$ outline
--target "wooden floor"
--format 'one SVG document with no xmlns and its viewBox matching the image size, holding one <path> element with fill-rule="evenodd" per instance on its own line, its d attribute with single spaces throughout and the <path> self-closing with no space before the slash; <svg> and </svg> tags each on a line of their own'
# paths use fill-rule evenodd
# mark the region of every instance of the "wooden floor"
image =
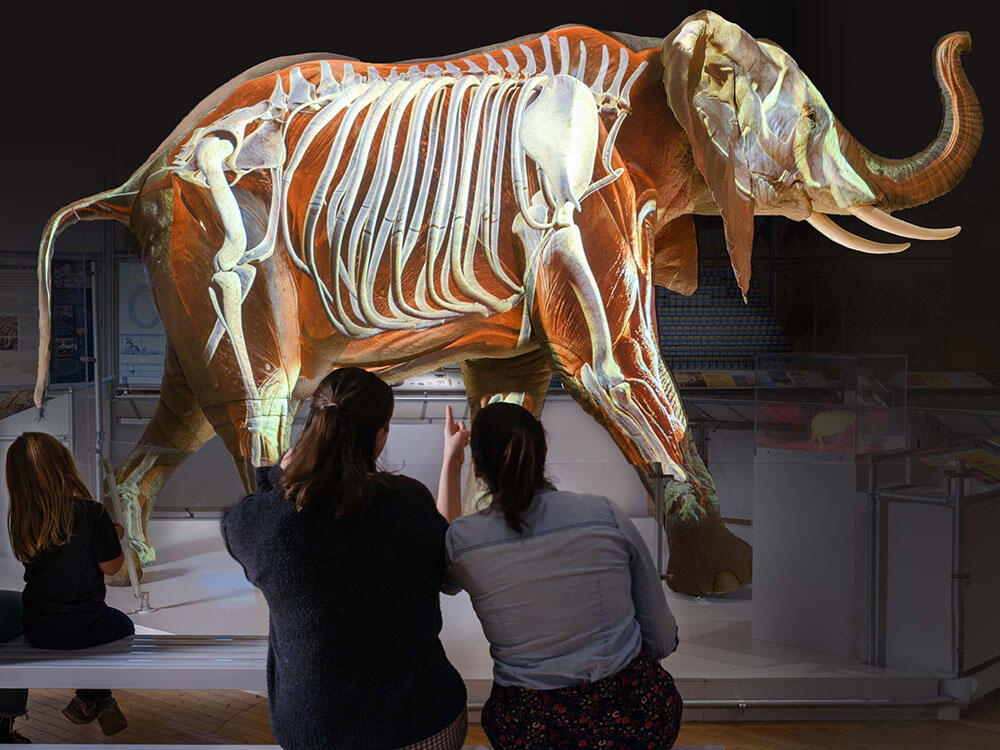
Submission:
<svg viewBox="0 0 1000 750">
<path fill-rule="evenodd" d="M 273 744 L 265 699 L 240 691 L 149 691 L 115 690 L 115 695 L 130 724 L 127 729 L 111 738 L 105 738 L 96 724 L 80 727 L 69 722 L 60 712 L 74 695 L 70 690 L 31 690 L 28 719 L 19 719 L 16 726 L 33 741 L 46 743 L 179 744 Z M 909 750 L 995 750 L 1000 747 L 1000 690 L 972 705 L 959 721 L 806 722 L 687 723 L 683 726 L 677 743 L 722 745 L 728 750 L 792 750 L 802 748 L 813 750 L 886 750 L 893 747 Z M 479 724 L 470 726 L 468 744 L 488 744 Z"/>
<path fill-rule="evenodd" d="M 114 694 L 130 725 L 125 730 L 109 738 L 103 735 L 96 721 L 86 726 L 74 725 L 60 713 L 74 695 L 73 690 L 31 690 L 29 694 L 28 717 L 16 721 L 16 728 L 33 742 L 50 743 L 166 744 L 273 744 L 266 699 L 241 691 L 114 690 Z"/>
</svg>

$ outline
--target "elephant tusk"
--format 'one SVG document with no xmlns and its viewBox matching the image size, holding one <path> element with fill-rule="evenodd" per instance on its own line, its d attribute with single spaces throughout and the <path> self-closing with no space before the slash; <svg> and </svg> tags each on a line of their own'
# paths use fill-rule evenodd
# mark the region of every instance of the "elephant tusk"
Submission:
<svg viewBox="0 0 1000 750">
<path fill-rule="evenodd" d="M 872 206 L 852 206 L 849 211 L 858 218 L 872 227 L 903 237 L 920 240 L 942 240 L 949 239 L 957 235 L 961 230 L 960 226 L 945 228 L 927 228 L 912 224 L 889 214 Z"/>
<path fill-rule="evenodd" d="M 813 212 L 806 221 L 821 233 L 833 241 L 843 246 L 856 251 L 874 254 L 888 254 L 901 252 L 910 247 L 909 243 L 899 244 L 884 244 L 865 239 L 852 234 L 835 223 L 825 214 Z"/>
</svg>

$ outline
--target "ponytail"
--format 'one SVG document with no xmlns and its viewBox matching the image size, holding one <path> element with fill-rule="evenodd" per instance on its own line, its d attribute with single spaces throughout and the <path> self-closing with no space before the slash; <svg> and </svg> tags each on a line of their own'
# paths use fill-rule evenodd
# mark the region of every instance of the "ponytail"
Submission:
<svg viewBox="0 0 1000 750">
<path fill-rule="evenodd" d="M 379 429 L 388 427 L 393 408 L 392 391 L 386 383 L 368 371 L 358 368 L 341 368 L 329 374 L 316 389 L 305 427 L 278 481 L 278 490 L 301 511 L 320 502 L 332 508 L 336 519 L 364 512 L 377 493 L 388 486 L 388 475 L 377 470 L 375 444 Z"/>
<path fill-rule="evenodd" d="M 473 419 L 470 439 L 471 451 L 477 473 L 485 482 L 492 497 L 491 510 L 500 510 L 510 528 L 519 534 L 524 531 L 523 513 L 528 509 L 538 491 L 550 485 L 544 475 L 546 448 L 544 431 L 540 422 L 528 411 L 519 405 L 499 401 L 482 408 Z"/>
</svg>

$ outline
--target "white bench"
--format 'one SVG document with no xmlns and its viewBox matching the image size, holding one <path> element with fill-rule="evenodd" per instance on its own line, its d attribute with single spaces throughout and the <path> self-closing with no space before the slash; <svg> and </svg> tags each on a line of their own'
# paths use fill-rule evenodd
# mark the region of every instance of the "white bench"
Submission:
<svg viewBox="0 0 1000 750">
<path fill-rule="evenodd" d="M 109 688 L 132 689 L 228 689 L 266 691 L 267 638 L 260 636 L 135 635 L 109 644 L 76 651 L 35 649 L 19 638 L 0 645 L 0 688 Z"/>
<path fill-rule="evenodd" d="M 72 651 L 38 649 L 27 645 L 21 637 L 0 645 L 0 688 L 108 688 L 131 689 L 229 689 L 266 691 L 267 637 L 258 636 L 137 635 L 130 638 L 91 648 Z M 121 745 L 136 750 L 194 750 L 201 745 Z M 220 750 L 281 750 L 275 745 L 212 745 Z M 71 750 L 93 746 L 77 744 L 34 745 L 39 750 Z M 725 750 L 720 746 L 676 746 L 674 750 Z"/>
</svg>

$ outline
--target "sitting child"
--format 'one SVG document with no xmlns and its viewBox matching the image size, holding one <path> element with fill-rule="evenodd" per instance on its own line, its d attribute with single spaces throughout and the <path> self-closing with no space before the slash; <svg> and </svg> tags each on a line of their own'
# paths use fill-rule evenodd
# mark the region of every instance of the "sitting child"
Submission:
<svg viewBox="0 0 1000 750">
<path fill-rule="evenodd" d="M 92 499 L 68 451 L 54 436 L 26 431 L 12 443 L 6 458 L 6 478 L 10 499 L 8 526 L 13 553 L 25 566 L 22 622 L 25 639 L 34 647 L 53 649 L 80 649 L 104 644 L 134 634 L 134 624 L 125 614 L 105 604 L 104 576 L 117 573 L 125 560 L 120 543 L 123 529 L 112 522 L 106 510 Z M 108 689 L 81 689 L 63 712 L 74 723 L 85 724 L 97 719 L 106 736 L 123 730 L 128 723 Z"/>
</svg>

